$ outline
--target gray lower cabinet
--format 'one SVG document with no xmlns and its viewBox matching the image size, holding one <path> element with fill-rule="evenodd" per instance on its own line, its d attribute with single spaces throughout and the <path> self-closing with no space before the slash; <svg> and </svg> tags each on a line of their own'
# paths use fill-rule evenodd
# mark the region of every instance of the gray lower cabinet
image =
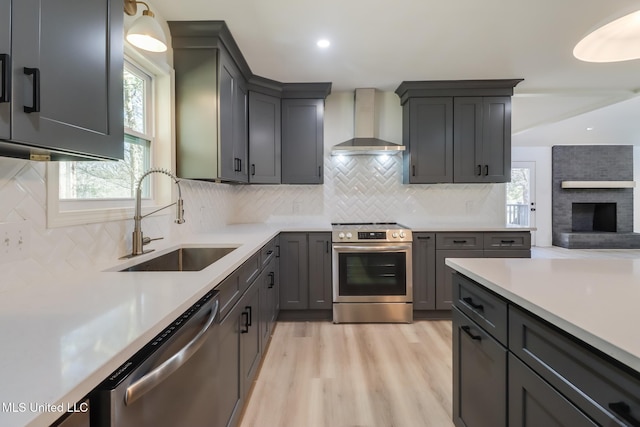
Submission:
<svg viewBox="0 0 640 427">
<path fill-rule="evenodd" d="M 236 304 L 221 321 L 218 326 L 219 332 L 219 367 L 216 384 L 218 392 L 215 399 L 218 409 L 219 417 L 215 426 L 220 427 L 234 426 L 238 423 L 243 403 L 243 397 L 241 385 L 240 331 L 244 320 L 241 314 L 245 307 L 241 304 Z"/>
<path fill-rule="evenodd" d="M 577 338 L 491 291 L 459 273 L 454 273 L 453 348 L 453 416 L 456 426 L 508 426 L 523 427 L 552 426 L 640 426 L 640 373 L 623 365 L 612 357 L 604 354 Z"/>
<path fill-rule="evenodd" d="M 260 313 L 261 347 L 264 350 L 271 336 L 277 316 L 278 304 L 279 276 L 277 259 L 274 256 L 262 272 L 258 279 L 260 286 Z"/>
<path fill-rule="evenodd" d="M 506 384 L 507 372 L 507 349 L 492 337 L 477 324 L 454 307 L 452 315 L 453 359 L 453 380 L 454 384 L 453 407 L 453 418 L 456 426 L 473 427 L 495 427 L 506 426 L 507 408 Z"/>
<path fill-rule="evenodd" d="M 319 232 L 309 233 L 280 233 L 280 310 L 332 309 L 331 271 L 331 233 Z"/>
<path fill-rule="evenodd" d="M 260 289 L 260 284 L 257 279 L 255 284 L 251 286 L 239 303 L 242 309 L 240 323 L 240 348 L 241 370 L 241 388 L 243 396 L 247 396 L 258 369 L 262 354 L 261 348 Z"/>
<path fill-rule="evenodd" d="M 79 2 L 51 2 L 38 0 L 2 1 L 0 3 L 0 62 L 2 77 L 0 99 L 0 137 L 9 141 L 0 144 L 0 155 L 30 158 L 32 154 L 45 156 L 34 159 L 47 159 L 47 155 L 53 160 L 80 158 L 122 159 L 124 155 L 124 141 L 122 85 L 123 53 L 123 19 L 122 4 L 109 0 L 91 0 Z M 9 111 L 11 115 L 10 127 L 7 120 Z"/>
<path fill-rule="evenodd" d="M 281 113 L 280 98 L 250 91 L 249 98 L 249 183 L 279 184 L 281 180 Z"/>
<path fill-rule="evenodd" d="M 435 249 L 434 254 L 435 274 L 434 285 L 426 288 L 424 284 L 428 284 L 429 270 L 428 265 L 424 265 L 425 256 L 419 238 L 414 239 L 414 253 L 413 260 L 416 265 L 414 269 L 414 310 L 450 310 L 452 305 L 452 293 L 451 270 L 445 263 L 446 258 L 530 258 L 531 237 L 529 231 L 496 231 L 494 232 L 441 232 L 435 233 Z M 424 293 L 434 301 L 433 305 L 421 304 L 425 300 Z M 416 292 L 421 300 L 415 299 Z M 415 237 L 422 233 L 414 233 Z"/>
<path fill-rule="evenodd" d="M 436 292 L 436 282 L 435 233 L 413 233 L 413 306 L 414 310 L 435 310 L 436 306 L 435 298 Z"/>
<path fill-rule="evenodd" d="M 322 184 L 324 174 L 323 170 L 324 160 L 323 124 L 324 110 L 324 99 L 282 99 L 281 103 L 282 125 L 282 184 Z"/>
</svg>

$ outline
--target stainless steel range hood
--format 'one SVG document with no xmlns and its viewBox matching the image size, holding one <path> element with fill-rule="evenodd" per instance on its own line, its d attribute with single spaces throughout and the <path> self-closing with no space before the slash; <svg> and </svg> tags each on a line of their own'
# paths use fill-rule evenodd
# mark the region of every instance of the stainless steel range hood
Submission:
<svg viewBox="0 0 640 427">
<path fill-rule="evenodd" d="M 405 150 L 405 146 L 382 140 L 376 137 L 375 89 L 355 89 L 354 116 L 354 138 L 336 145 L 332 149 L 331 155 L 362 155 L 397 154 Z"/>
</svg>

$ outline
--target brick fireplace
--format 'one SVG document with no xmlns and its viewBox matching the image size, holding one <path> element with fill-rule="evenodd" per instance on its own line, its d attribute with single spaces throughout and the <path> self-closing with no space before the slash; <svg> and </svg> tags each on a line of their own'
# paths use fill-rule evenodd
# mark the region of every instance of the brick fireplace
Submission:
<svg viewBox="0 0 640 427">
<path fill-rule="evenodd" d="M 633 146 L 605 145 L 577 146 L 553 146 L 552 153 L 553 186 L 552 191 L 552 213 L 553 245 L 569 248 L 595 249 L 612 248 L 640 248 L 640 233 L 633 233 Z"/>
</svg>

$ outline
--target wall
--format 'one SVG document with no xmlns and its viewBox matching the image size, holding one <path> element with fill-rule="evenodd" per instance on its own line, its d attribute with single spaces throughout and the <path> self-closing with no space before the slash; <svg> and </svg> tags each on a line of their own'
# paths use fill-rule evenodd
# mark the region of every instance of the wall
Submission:
<svg viewBox="0 0 640 427">
<path fill-rule="evenodd" d="M 353 92 L 337 92 L 328 96 L 325 106 L 324 150 L 325 154 L 324 186 L 249 186 L 239 189 L 235 195 L 234 222 L 300 221 L 313 217 L 322 217 L 332 222 L 381 221 L 395 221 L 416 224 L 442 224 L 505 225 L 505 190 L 503 184 L 460 184 L 408 185 L 402 184 L 402 155 L 383 157 L 375 156 L 349 156 L 339 157 L 330 155 L 332 146 L 353 137 Z M 379 115 L 378 137 L 391 142 L 402 143 L 402 111 L 398 97 L 392 92 L 378 92 L 376 102 Z"/>
</svg>

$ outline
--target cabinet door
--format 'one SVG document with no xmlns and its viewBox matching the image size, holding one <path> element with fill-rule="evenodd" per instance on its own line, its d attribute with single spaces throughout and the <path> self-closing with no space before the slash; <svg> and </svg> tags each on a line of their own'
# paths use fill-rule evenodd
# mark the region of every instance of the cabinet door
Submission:
<svg viewBox="0 0 640 427">
<path fill-rule="evenodd" d="M 309 233 L 308 237 L 309 245 L 309 309 L 332 309 L 332 270 L 331 247 L 331 233 Z"/>
<path fill-rule="evenodd" d="M 412 98 L 405 104 L 403 116 L 403 140 L 408 149 L 403 153 L 404 159 L 404 183 L 445 183 L 453 181 L 453 98 L 449 97 L 433 97 L 431 98 Z"/>
<path fill-rule="evenodd" d="M 250 92 L 249 97 L 249 148 L 250 170 L 249 181 L 252 183 L 279 184 L 281 180 L 281 120 L 280 99 L 255 92 Z"/>
<path fill-rule="evenodd" d="M 509 403 L 509 427 L 536 427 L 540 426 L 551 427 L 555 426 L 560 427 L 566 426 L 577 427 L 598 425 L 589 418 L 562 395 L 512 354 L 509 354 L 509 377 L 508 381 Z"/>
<path fill-rule="evenodd" d="M 11 68 L 11 0 L 0 0 L 0 139 L 10 139 L 10 102 L 11 88 L 10 84 Z"/>
<path fill-rule="evenodd" d="M 123 10 L 110 0 L 81 0 L 59 1 L 21 0 L 12 2 L 12 121 L 12 140 L 44 148 L 75 152 L 106 158 L 122 159 L 124 142 L 122 81 L 123 65 Z M 28 113 L 25 109 L 34 109 Z"/>
<path fill-rule="evenodd" d="M 445 265 L 445 258 L 483 258 L 483 250 L 436 250 L 436 310 L 451 310 L 453 297 L 452 292 L 452 274 L 453 270 L 449 267 Z"/>
<path fill-rule="evenodd" d="M 240 323 L 240 348 L 242 396 L 247 396 L 261 359 L 260 312 L 260 285 L 257 281 L 247 292 L 239 303 L 242 309 Z"/>
<path fill-rule="evenodd" d="M 282 184 L 323 184 L 323 131 L 324 99 L 282 99 Z"/>
<path fill-rule="evenodd" d="M 258 280 L 261 288 L 260 305 L 260 317 L 261 351 L 263 352 L 271 336 L 275 319 L 274 313 L 276 304 L 275 302 L 276 292 L 276 268 L 277 264 L 275 258 L 265 267 Z"/>
<path fill-rule="evenodd" d="M 507 425 L 507 349 L 501 345 L 476 324 L 454 307 L 452 328 L 453 338 L 453 417 L 455 425 L 461 427 L 498 427 Z M 533 424 L 532 425 L 544 426 L 547 424 Z"/>
<path fill-rule="evenodd" d="M 308 250 L 307 233 L 281 233 L 280 238 L 280 309 L 283 310 L 291 309 L 295 310 L 308 309 L 308 296 L 309 286 L 308 279 L 309 275 L 308 260 Z"/>
<path fill-rule="evenodd" d="M 482 162 L 483 166 L 482 175 L 483 181 L 496 183 L 501 182 L 509 182 L 511 178 L 511 97 L 484 97 L 482 110 L 483 114 L 482 149 Z"/>
<path fill-rule="evenodd" d="M 454 102 L 454 182 L 484 182 L 483 176 L 484 168 L 482 149 L 483 125 L 482 119 L 483 97 L 455 97 Z"/>
<path fill-rule="evenodd" d="M 223 318 L 219 325 L 219 366 L 216 385 L 218 391 L 214 400 L 218 406 L 218 419 L 216 425 L 218 427 L 234 426 L 238 421 L 242 405 L 242 394 L 240 378 L 240 333 L 242 322 L 241 316 L 244 306 L 236 304 L 226 317 Z"/>
<path fill-rule="evenodd" d="M 244 107 L 242 86 L 240 82 L 241 76 L 228 53 L 223 49 L 219 49 L 219 81 L 218 86 L 219 104 L 219 139 L 218 143 L 219 159 L 219 174 L 221 179 L 232 181 L 242 181 L 242 175 L 243 165 L 243 155 L 240 146 L 240 136 L 242 120 L 242 111 Z"/>
<path fill-rule="evenodd" d="M 435 284 L 435 233 L 414 233 L 413 254 L 413 308 L 416 310 L 434 310 L 436 293 Z"/>
</svg>

